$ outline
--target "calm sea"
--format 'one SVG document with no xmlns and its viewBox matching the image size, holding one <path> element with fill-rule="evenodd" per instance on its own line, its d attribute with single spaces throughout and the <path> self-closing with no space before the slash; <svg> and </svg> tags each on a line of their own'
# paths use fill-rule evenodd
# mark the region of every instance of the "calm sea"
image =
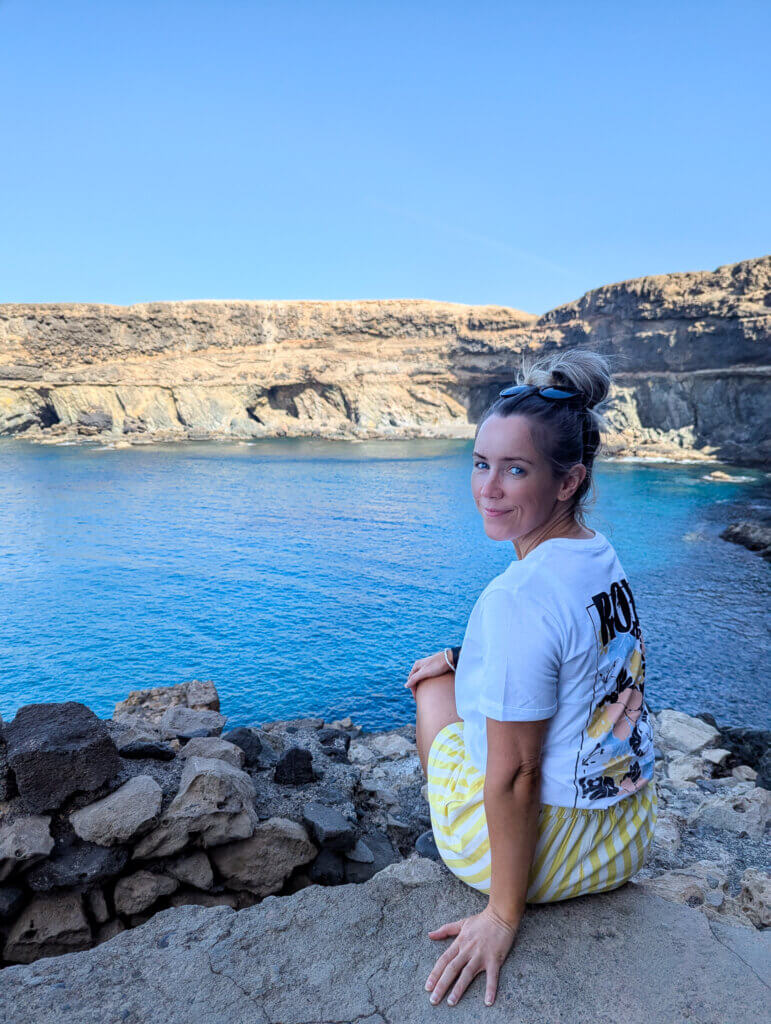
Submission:
<svg viewBox="0 0 771 1024">
<path fill-rule="evenodd" d="M 471 441 L 432 440 L 355 442 L 279 439 L 257 442 L 164 444 L 120 450 L 89 446 L 41 446 L 9 439 L 0 445 L 0 711 L 7 721 L 27 702 L 78 700 L 106 718 L 130 690 L 198 679 L 214 680 L 230 727 L 310 714 L 330 719 L 348 714 L 368 729 L 390 728 L 413 720 L 415 703 L 403 685 L 414 659 L 461 642 L 470 610 L 482 588 L 516 556 L 512 545 L 489 541 L 470 495 Z M 648 704 L 714 713 L 719 723 L 770 728 L 768 648 L 770 567 L 757 555 L 717 537 L 723 526 L 753 504 L 768 508 L 768 478 L 759 471 L 720 466 L 745 482 L 719 483 L 704 479 L 713 466 L 602 462 L 596 474 L 597 499 L 588 520 L 613 542 L 633 588 L 646 642 Z"/>
</svg>

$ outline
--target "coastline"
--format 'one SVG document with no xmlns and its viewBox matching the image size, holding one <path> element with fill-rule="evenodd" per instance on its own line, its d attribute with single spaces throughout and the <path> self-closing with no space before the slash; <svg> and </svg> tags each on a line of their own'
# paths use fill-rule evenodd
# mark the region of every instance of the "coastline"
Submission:
<svg viewBox="0 0 771 1024">
<path fill-rule="evenodd" d="M 311 437 L 352 440 L 474 437 L 475 422 L 503 384 L 512 380 L 521 357 L 584 346 L 605 354 L 614 368 L 611 390 L 601 409 L 610 429 L 602 436 L 607 454 L 726 463 L 771 469 L 771 451 L 766 427 L 770 370 L 766 355 L 770 320 L 766 300 L 771 274 L 771 257 L 765 256 L 704 271 L 642 277 L 597 288 L 540 316 L 501 306 L 477 306 L 420 300 L 156 302 L 126 306 L 74 303 L 0 304 L 0 436 L 21 437 L 45 443 L 74 438 L 107 438 L 118 447 L 136 442 Z"/>
<path fill-rule="evenodd" d="M 283 431 L 258 436 L 241 436 L 230 433 L 209 433 L 198 436 L 159 432 L 149 436 L 112 438 L 71 430 L 58 436 L 50 436 L 49 432 L 28 431 L 23 434 L 0 436 L 0 443 L 25 443 L 56 447 L 79 446 L 105 451 L 168 444 L 213 443 L 249 445 L 272 440 L 319 440 L 344 442 L 350 444 L 378 441 L 434 440 L 441 441 L 473 441 L 474 429 L 473 423 L 467 432 L 424 432 L 404 430 L 363 432 L 358 436 L 315 430 L 311 432 L 291 434 Z M 617 443 L 613 452 L 599 452 L 597 462 L 607 461 L 612 462 L 723 465 L 757 469 L 771 478 L 771 470 L 765 461 L 749 464 L 735 463 L 720 456 L 716 451 L 684 448 L 663 445 L 671 450 L 659 452 L 652 443 L 653 452 L 639 452 L 639 446 L 631 445 L 631 452 Z"/>
</svg>

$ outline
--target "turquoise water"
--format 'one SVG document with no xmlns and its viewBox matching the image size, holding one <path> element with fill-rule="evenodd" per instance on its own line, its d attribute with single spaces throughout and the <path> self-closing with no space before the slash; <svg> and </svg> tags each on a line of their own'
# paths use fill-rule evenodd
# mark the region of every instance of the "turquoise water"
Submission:
<svg viewBox="0 0 771 1024">
<path fill-rule="evenodd" d="M 7 719 L 29 702 L 80 700 L 105 718 L 130 690 L 203 678 L 215 681 L 229 726 L 304 715 L 351 716 L 370 730 L 413 721 L 415 704 L 403 683 L 415 659 L 461 641 L 469 612 L 483 586 L 515 557 L 513 546 L 488 540 L 470 494 L 471 442 L 437 440 L 352 442 L 277 439 L 250 443 L 186 443 L 108 450 L 95 446 L 42 446 L 10 440 L 0 444 L 0 712 Z M 602 462 L 596 476 L 598 498 L 588 520 L 613 542 L 633 588 L 646 642 L 649 705 L 712 712 L 721 724 L 769 726 L 767 631 L 770 569 L 759 556 L 717 537 L 724 524 L 744 511 L 747 501 L 768 506 L 767 479 L 758 471 L 720 467 L 755 482 L 717 483 L 703 479 L 712 466 Z"/>
</svg>

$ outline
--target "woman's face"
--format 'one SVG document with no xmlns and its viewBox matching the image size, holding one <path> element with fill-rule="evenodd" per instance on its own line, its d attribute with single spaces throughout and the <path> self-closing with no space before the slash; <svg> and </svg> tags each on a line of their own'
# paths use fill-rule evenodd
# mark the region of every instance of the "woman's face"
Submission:
<svg viewBox="0 0 771 1024">
<path fill-rule="evenodd" d="M 554 479 L 549 465 L 533 445 L 527 418 L 517 414 L 505 417 L 490 415 L 479 429 L 474 447 L 472 477 L 472 494 L 483 520 L 486 533 L 492 540 L 516 542 L 538 534 L 539 528 L 547 528 L 564 518 L 566 503 L 579 485 L 586 471 L 581 463 L 572 468 L 566 479 L 559 481 Z"/>
</svg>

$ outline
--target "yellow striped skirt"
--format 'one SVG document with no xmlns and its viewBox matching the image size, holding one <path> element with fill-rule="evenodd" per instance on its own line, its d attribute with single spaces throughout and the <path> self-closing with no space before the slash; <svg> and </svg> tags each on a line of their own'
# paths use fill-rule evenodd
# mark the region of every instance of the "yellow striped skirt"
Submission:
<svg viewBox="0 0 771 1024">
<path fill-rule="evenodd" d="M 537 843 L 530 871 L 526 902 L 547 903 L 619 887 L 642 867 L 654 833 L 658 807 L 655 784 L 651 781 L 633 794 L 606 808 L 586 809 L 542 804 L 539 815 Z M 457 877 L 479 891 L 489 895 L 491 859 L 483 796 L 484 777 L 466 756 L 462 722 L 453 722 L 441 729 L 431 746 L 427 763 L 428 795 L 434 838 L 442 860 Z"/>
</svg>

